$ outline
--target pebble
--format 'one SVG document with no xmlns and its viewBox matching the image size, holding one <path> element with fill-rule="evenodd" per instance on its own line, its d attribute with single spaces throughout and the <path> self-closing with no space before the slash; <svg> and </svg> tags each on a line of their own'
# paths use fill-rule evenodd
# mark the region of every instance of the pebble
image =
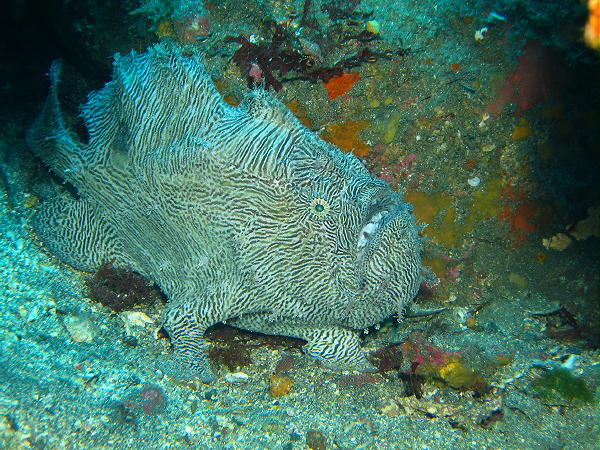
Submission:
<svg viewBox="0 0 600 450">
<path fill-rule="evenodd" d="M 385 404 L 381 407 L 381 412 L 386 415 L 390 417 L 398 416 L 401 413 L 399 405 L 395 402 L 390 400 L 390 401 Z"/>
<path fill-rule="evenodd" d="M 570 370 L 573 370 L 578 361 L 579 357 L 576 355 L 569 355 L 569 356 L 561 365 L 562 368 Z"/>
<path fill-rule="evenodd" d="M 269 392 L 271 396 L 276 398 L 287 395 L 291 390 L 293 383 L 292 379 L 286 376 L 278 374 L 271 374 L 269 380 Z"/>
<path fill-rule="evenodd" d="M 379 23 L 380 22 L 374 21 L 376 20 L 366 21 L 365 27 L 366 31 L 372 34 L 378 35 L 381 31 L 381 27 Z"/>
<path fill-rule="evenodd" d="M 389 144 L 393 141 L 395 137 L 400 123 L 402 119 L 402 115 L 396 112 L 392 113 L 385 125 L 383 139 L 383 143 Z"/>
<path fill-rule="evenodd" d="M 229 373 L 225 375 L 224 379 L 228 382 L 233 383 L 239 383 L 247 381 L 250 378 L 249 375 L 243 372 L 232 372 L 234 373 Z"/>
<path fill-rule="evenodd" d="M 487 113 L 485 113 L 482 117 L 482 119 L 478 125 L 480 129 L 486 126 L 486 122 L 490 119 L 491 116 Z"/>
<path fill-rule="evenodd" d="M 72 340 L 78 343 L 87 343 L 92 342 L 99 332 L 98 328 L 87 316 L 81 315 L 82 316 L 73 315 L 66 317 L 63 321 L 63 323 Z"/>
<path fill-rule="evenodd" d="M 311 429 L 306 432 L 306 443 L 307 447 L 311 450 L 325 450 L 327 447 L 326 442 L 327 440 L 325 434 L 317 430 Z"/>
<path fill-rule="evenodd" d="M 139 311 L 123 311 L 120 315 L 121 319 L 125 322 L 126 327 L 136 326 L 139 327 L 145 327 L 146 324 L 150 324 L 154 323 L 154 320 L 144 313 Z"/>
<path fill-rule="evenodd" d="M 484 27 L 480 29 L 475 31 L 474 35 L 474 39 L 479 42 L 483 40 L 488 32 L 488 28 L 486 27 Z"/>
<path fill-rule="evenodd" d="M 287 416 L 293 417 L 298 415 L 299 414 L 299 410 L 295 408 L 291 407 L 289 407 L 284 410 Z"/>
<path fill-rule="evenodd" d="M 476 187 L 480 185 L 481 179 L 478 177 L 472 177 L 474 178 L 469 178 L 467 181 L 470 186 L 472 187 Z"/>
</svg>

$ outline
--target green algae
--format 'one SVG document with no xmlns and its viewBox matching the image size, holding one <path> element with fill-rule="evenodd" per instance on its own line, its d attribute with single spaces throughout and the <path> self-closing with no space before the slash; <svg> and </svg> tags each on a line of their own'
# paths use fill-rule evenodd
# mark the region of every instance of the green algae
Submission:
<svg viewBox="0 0 600 450">
<path fill-rule="evenodd" d="M 583 378 L 575 376 L 570 370 L 563 368 L 558 368 L 546 372 L 538 378 L 532 382 L 531 388 L 544 400 L 557 400 L 562 399 L 570 402 L 579 401 L 586 403 L 590 403 L 593 399 L 593 395 Z"/>
</svg>

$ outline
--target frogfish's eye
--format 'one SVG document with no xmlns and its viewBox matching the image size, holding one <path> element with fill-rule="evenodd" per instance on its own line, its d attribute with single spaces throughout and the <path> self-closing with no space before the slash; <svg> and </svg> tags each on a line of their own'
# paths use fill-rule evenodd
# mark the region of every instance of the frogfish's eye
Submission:
<svg viewBox="0 0 600 450">
<path fill-rule="evenodd" d="M 311 200 L 310 206 L 310 210 L 312 214 L 318 217 L 323 217 L 327 215 L 330 211 L 330 205 L 325 199 L 316 197 Z"/>
</svg>

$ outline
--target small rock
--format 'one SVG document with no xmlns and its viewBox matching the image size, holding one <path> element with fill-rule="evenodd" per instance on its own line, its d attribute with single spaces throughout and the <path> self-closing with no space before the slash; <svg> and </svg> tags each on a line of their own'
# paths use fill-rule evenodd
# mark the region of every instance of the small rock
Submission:
<svg viewBox="0 0 600 450">
<path fill-rule="evenodd" d="M 224 376 L 225 380 L 231 383 L 239 383 L 247 381 L 250 378 L 249 375 L 243 372 L 232 372 L 234 373 L 229 373 Z"/>
<path fill-rule="evenodd" d="M 73 315 L 66 317 L 63 321 L 63 323 L 72 340 L 78 343 L 87 343 L 92 342 L 99 333 L 99 329 L 98 328 L 87 315 Z"/>
<path fill-rule="evenodd" d="M 306 437 L 306 443 L 309 449 L 314 450 L 326 450 L 326 437 L 322 432 L 312 429 L 307 432 Z"/>
<path fill-rule="evenodd" d="M 588 213 L 588 217 L 577 222 L 572 230 L 570 230 L 570 234 L 577 240 L 582 240 L 586 239 L 591 236 L 599 236 L 598 223 L 598 207 L 591 207 L 587 209 Z"/>
<path fill-rule="evenodd" d="M 290 407 L 288 408 L 286 408 L 285 411 L 286 415 L 290 416 L 291 417 L 297 416 L 299 413 L 298 409 Z"/>
<path fill-rule="evenodd" d="M 547 239 L 542 239 L 542 244 L 545 248 L 560 251 L 564 250 L 571 245 L 571 238 L 564 233 L 559 233 Z"/>
<path fill-rule="evenodd" d="M 147 324 L 150 324 L 154 323 L 154 320 L 144 313 L 140 311 L 124 311 L 119 315 L 125 323 L 126 327 L 127 328 L 132 326 L 143 327 Z"/>
<path fill-rule="evenodd" d="M 479 128 L 483 128 L 486 126 L 486 122 L 490 119 L 490 115 L 487 113 L 485 113 L 482 117 L 482 119 L 479 124 L 478 123 Z M 484 151 L 486 151 L 485 149 Z"/>
<path fill-rule="evenodd" d="M 483 40 L 488 32 L 488 28 L 487 27 L 483 27 L 480 29 L 475 31 L 474 35 L 474 39 L 479 42 Z"/>
<path fill-rule="evenodd" d="M 131 335 L 125 335 L 123 339 L 123 343 L 128 346 L 134 348 L 138 346 L 138 341 L 136 337 Z"/>
<path fill-rule="evenodd" d="M 579 357 L 576 355 L 571 354 L 561 365 L 561 367 L 568 370 L 573 370 L 578 361 Z"/>
<path fill-rule="evenodd" d="M 271 396 L 276 398 L 281 397 L 287 395 L 290 391 L 293 384 L 293 380 L 286 376 L 278 374 L 271 374 L 269 380 L 269 392 Z"/>
<path fill-rule="evenodd" d="M 390 417 L 398 416 L 401 413 L 399 405 L 395 402 L 393 401 L 389 401 L 389 402 L 383 405 L 381 409 L 381 412 L 386 415 Z"/>
<path fill-rule="evenodd" d="M 508 281 L 520 288 L 522 289 L 526 287 L 527 285 L 527 281 L 524 277 L 517 273 L 511 272 L 508 276 Z"/>
<path fill-rule="evenodd" d="M 480 185 L 481 179 L 478 177 L 472 177 L 474 178 L 469 178 L 467 181 L 470 186 L 472 187 L 476 187 Z"/>
<path fill-rule="evenodd" d="M 303 437 L 299 434 L 295 432 L 294 432 L 290 434 L 290 440 L 296 442 L 300 441 L 302 438 Z"/>
<path fill-rule="evenodd" d="M 381 31 L 381 26 L 378 21 L 372 20 L 366 22 L 365 27 L 366 31 L 372 34 L 378 35 Z"/>
</svg>

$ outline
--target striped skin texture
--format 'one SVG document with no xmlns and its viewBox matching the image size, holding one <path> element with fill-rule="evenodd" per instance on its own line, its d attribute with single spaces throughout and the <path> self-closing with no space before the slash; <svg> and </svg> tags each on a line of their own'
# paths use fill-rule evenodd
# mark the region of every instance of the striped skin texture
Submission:
<svg viewBox="0 0 600 450">
<path fill-rule="evenodd" d="M 238 107 L 229 106 L 221 98 L 204 69 L 201 56 L 183 56 L 176 50 L 158 45 L 142 54 L 115 55 L 113 80 L 91 95 L 81 112 L 89 134 L 89 143 L 80 142 L 65 124 L 57 98 L 60 67 L 56 62 L 51 68 L 51 90 L 44 109 L 27 134 L 29 146 L 51 169 L 77 190 L 77 198 L 67 193 L 43 204 L 33 225 L 47 247 L 66 263 L 85 271 L 94 271 L 105 261 L 135 270 L 157 284 L 170 300 L 163 321 L 175 349 L 167 369 L 182 377 L 196 376 L 207 382 L 213 379 L 203 332 L 212 325 L 224 321 L 243 329 L 306 339 L 305 352 L 332 368 L 371 370 L 360 347 L 357 331 L 374 325 L 411 304 L 422 279 L 419 238 L 410 206 L 383 181 L 370 175 L 358 159 L 325 142 L 304 127 L 280 102 L 261 89 L 250 92 Z"/>
</svg>

